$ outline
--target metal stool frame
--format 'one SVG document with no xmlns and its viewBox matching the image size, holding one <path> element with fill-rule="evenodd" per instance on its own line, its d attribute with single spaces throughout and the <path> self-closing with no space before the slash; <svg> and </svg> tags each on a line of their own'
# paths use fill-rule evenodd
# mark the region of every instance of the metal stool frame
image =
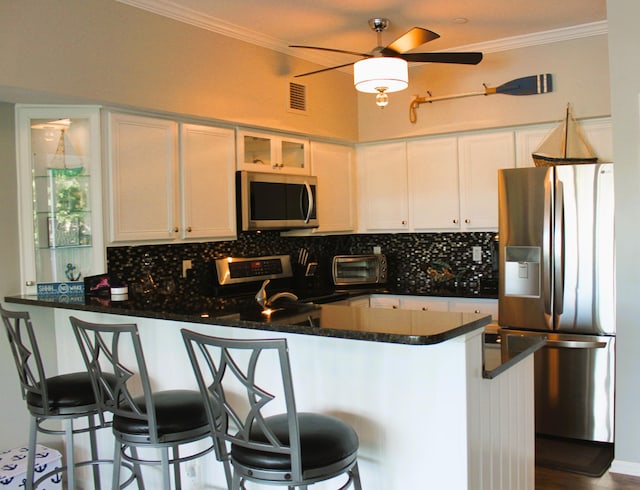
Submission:
<svg viewBox="0 0 640 490">
<path fill-rule="evenodd" d="M 181 488 L 180 463 L 192 460 L 207 454 L 215 448 L 213 441 L 204 450 L 180 456 L 178 446 L 212 437 L 212 432 L 208 424 L 183 430 L 170 430 L 160 433 L 157 416 L 158 400 L 157 396 L 180 396 L 186 392 L 171 391 L 154 393 L 151 388 L 150 381 L 137 326 L 136 324 L 99 324 L 86 322 L 74 317 L 70 317 L 73 330 L 81 349 L 84 361 L 91 376 L 96 395 L 99 400 L 99 415 L 113 413 L 112 429 L 115 437 L 113 486 L 114 490 L 120 480 L 119 465 L 122 459 L 134 465 L 158 465 L 162 466 L 163 488 L 167 490 L 171 488 L 170 466 L 174 469 L 174 480 L 175 488 Z M 135 448 L 150 448 L 161 449 L 161 456 L 159 460 L 142 459 L 137 456 Z M 145 428 L 137 433 L 117 429 L 123 423 L 128 424 L 132 422 L 138 423 Z M 121 354 L 120 348 L 132 348 L 135 355 L 135 362 L 127 362 Z M 137 396 L 132 390 L 136 380 L 141 386 L 143 395 Z M 113 387 L 105 377 L 109 375 L 115 375 L 117 381 Z M 171 448 L 172 456 L 168 455 Z M 195 392 L 189 392 L 195 396 Z"/>
<path fill-rule="evenodd" d="M 345 423 L 328 415 L 297 413 L 286 339 L 235 340 L 212 337 L 183 329 L 182 334 L 202 396 L 207 402 L 209 421 L 214 429 L 217 445 L 216 455 L 224 462 L 229 461 L 233 468 L 231 490 L 244 489 L 244 481 L 251 481 L 286 486 L 290 489 L 297 487 L 306 489 L 308 485 L 346 474 L 348 480 L 341 486 L 341 490 L 353 485 L 356 490 L 361 490 L 357 459 L 357 434 Z M 333 456 L 324 464 L 305 464 L 302 448 L 309 440 L 305 439 L 304 422 L 312 420 L 316 429 L 321 432 L 324 424 L 338 427 L 338 432 L 347 433 L 353 442 L 348 453 Z M 279 467 L 246 466 L 233 453 L 250 450 L 258 462 L 274 455 L 279 459 Z M 262 379 L 257 371 L 263 360 L 278 363 L 280 370 L 280 379 Z M 279 398 L 283 405 L 276 408 L 269 405 Z M 277 418 L 280 425 L 275 431 L 273 423 Z"/>
</svg>

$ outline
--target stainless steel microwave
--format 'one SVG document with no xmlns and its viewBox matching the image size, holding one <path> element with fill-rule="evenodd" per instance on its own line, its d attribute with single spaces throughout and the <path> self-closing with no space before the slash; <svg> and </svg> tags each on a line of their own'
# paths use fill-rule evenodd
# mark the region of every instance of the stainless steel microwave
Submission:
<svg viewBox="0 0 640 490">
<path fill-rule="evenodd" d="M 332 269 L 333 280 L 335 285 L 354 285 L 377 284 L 387 283 L 387 262 L 385 254 L 362 254 L 360 255 L 338 255 L 333 258 Z"/>
<path fill-rule="evenodd" d="M 242 171 L 238 171 L 236 175 L 236 192 L 238 208 L 238 220 L 242 231 L 261 230 L 282 230 L 300 228 L 312 228 L 318 226 L 316 197 L 317 191 L 317 177 L 304 175 Z"/>
</svg>

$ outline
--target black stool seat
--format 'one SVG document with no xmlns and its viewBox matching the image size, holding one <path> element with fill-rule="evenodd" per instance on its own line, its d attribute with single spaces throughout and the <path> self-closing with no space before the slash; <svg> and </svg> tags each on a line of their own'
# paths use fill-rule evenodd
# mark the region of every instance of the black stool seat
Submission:
<svg viewBox="0 0 640 490">
<path fill-rule="evenodd" d="M 298 418 L 300 437 L 302 468 L 303 472 L 322 467 L 331 465 L 352 457 L 356 454 L 359 446 L 358 436 L 351 426 L 339 419 L 327 415 L 311 413 L 299 413 Z M 291 468 L 291 455 L 256 450 L 233 444 L 231 451 L 232 459 L 236 462 L 246 466 L 264 469 L 283 470 Z M 289 428 L 287 414 L 282 414 L 266 418 L 265 422 L 277 437 L 283 445 L 289 445 Z M 262 431 L 251 430 L 251 441 L 269 443 Z"/>
<path fill-rule="evenodd" d="M 166 435 L 185 432 L 201 428 L 204 434 L 210 432 L 204 401 L 198 391 L 180 390 L 170 390 L 161 392 L 153 393 L 152 397 L 154 402 L 158 437 L 161 438 Z M 150 429 L 147 418 L 137 419 L 117 414 L 113 419 L 113 430 L 125 434 L 148 434 Z M 142 413 L 146 413 L 146 406 L 144 397 L 138 397 L 133 400 Z"/>
<path fill-rule="evenodd" d="M 97 410 L 97 406 L 90 376 L 87 372 L 79 372 L 49 377 L 44 382 L 46 385 L 48 400 L 48 408 L 53 411 L 60 410 L 78 408 L 84 408 L 96 405 L 93 409 Z M 29 407 L 43 409 L 43 401 L 41 393 L 37 392 L 27 392 L 26 401 Z M 113 376 L 109 376 L 110 383 L 115 384 L 116 378 Z"/>
</svg>

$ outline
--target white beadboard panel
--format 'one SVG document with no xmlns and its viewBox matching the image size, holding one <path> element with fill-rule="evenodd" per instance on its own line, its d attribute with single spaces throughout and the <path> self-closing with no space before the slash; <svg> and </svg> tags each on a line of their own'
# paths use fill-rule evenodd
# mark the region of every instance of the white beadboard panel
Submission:
<svg viewBox="0 0 640 490">
<path fill-rule="evenodd" d="M 493 379 L 482 379 L 470 384 L 470 399 L 478 399 L 478 405 L 469 412 L 470 439 L 469 450 L 469 474 L 478 477 L 470 480 L 469 488 L 476 490 L 534 490 L 535 479 L 534 470 L 535 448 L 534 421 L 533 356 L 530 356 Z"/>
</svg>

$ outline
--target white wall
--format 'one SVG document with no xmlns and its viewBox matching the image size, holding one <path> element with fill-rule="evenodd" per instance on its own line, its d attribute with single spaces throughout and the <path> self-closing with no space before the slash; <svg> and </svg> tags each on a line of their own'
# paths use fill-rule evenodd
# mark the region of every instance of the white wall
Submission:
<svg viewBox="0 0 640 490">
<path fill-rule="evenodd" d="M 0 226 L 2 230 L 0 241 L 0 302 L 6 295 L 19 293 L 18 230 L 15 153 L 14 108 L 12 104 L 0 103 L 0 194 L 2 198 L 0 209 Z M 0 326 L 0 392 L 2 397 L 1 412 L 5 415 L 0 418 L 0 450 L 14 447 L 27 442 L 27 411 L 20 394 L 18 378 L 5 333 L 4 326 Z M 3 302 L 4 308 L 13 309 L 13 305 L 7 305 Z M 6 414 L 12 414 L 8 418 Z"/>
<path fill-rule="evenodd" d="M 318 76 L 294 79 L 295 74 L 320 68 L 308 62 L 138 9 L 112 0 L 66 0 L 62 1 L 20 0 L 2 0 L 0 7 L 0 100 L 34 102 L 86 102 L 130 107 L 181 114 L 352 141 L 357 138 L 356 96 L 350 75 L 336 70 Z M 289 85 L 292 81 L 306 85 L 308 109 L 304 114 L 288 110 Z"/>
<path fill-rule="evenodd" d="M 571 104 L 578 119 L 610 116 L 610 108 L 607 35 L 600 35 L 486 54 L 479 65 L 421 64 L 410 69 L 408 90 L 389 94 L 389 105 L 383 109 L 376 107 L 373 94 L 358 94 L 359 138 L 361 142 L 413 136 L 557 121 L 563 118 L 567 102 Z M 484 91 L 483 83 L 493 88 L 518 78 L 547 73 L 552 75 L 553 89 L 550 93 L 525 96 L 498 94 L 479 96 L 421 104 L 416 111 L 417 121 L 412 124 L 409 119 L 409 106 L 414 96 L 427 97 L 429 90 L 433 97 Z"/>
<path fill-rule="evenodd" d="M 640 262 L 637 257 L 639 235 L 637 218 L 640 214 L 640 147 L 640 66 L 638 52 L 640 37 L 637 21 L 640 16 L 640 3 L 636 0 L 608 0 L 609 40 L 612 114 L 616 196 L 617 312 L 617 357 L 615 459 L 611 470 L 640 475 L 640 419 L 637 414 L 640 404 L 640 326 Z"/>
</svg>

